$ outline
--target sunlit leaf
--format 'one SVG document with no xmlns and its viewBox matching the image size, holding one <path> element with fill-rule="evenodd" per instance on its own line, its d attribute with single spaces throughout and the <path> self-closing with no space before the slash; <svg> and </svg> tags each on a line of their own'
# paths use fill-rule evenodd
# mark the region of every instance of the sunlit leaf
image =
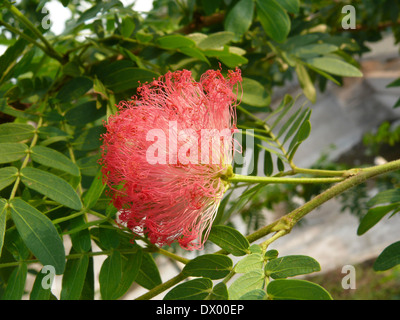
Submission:
<svg viewBox="0 0 400 320">
<path fill-rule="evenodd" d="M 332 300 L 331 295 L 322 287 L 317 284 L 305 280 L 291 279 L 279 279 L 270 282 L 267 287 L 268 296 L 274 300 Z"/>
<path fill-rule="evenodd" d="M 21 169 L 21 180 L 27 187 L 32 189 L 42 194 L 59 203 L 76 210 L 80 210 L 82 206 L 81 200 L 76 192 L 69 183 L 55 175 L 39 169 L 28 167 Z"/>
</svg>

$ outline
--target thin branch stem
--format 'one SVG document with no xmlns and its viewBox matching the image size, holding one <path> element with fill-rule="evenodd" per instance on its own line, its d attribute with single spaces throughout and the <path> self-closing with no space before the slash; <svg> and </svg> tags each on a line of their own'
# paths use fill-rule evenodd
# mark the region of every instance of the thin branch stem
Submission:
<svg viewBox="0 0 400 320">
<path fill-rule="evenodd" d="M 285 230 L 281 230 L 277 232 L 273 235 L 273 236 L 265 241 L 261 244 L 262 251 L 265 252 L 270 244 L 279 238 L 287 234 L 288 232 Z"/>
<path fill-rule="evenodd" d="M 389 162 L 382 165 L 360 169 L 355 169 L 347 171 L 348 178 L 343 181 L 336 184 L 327 190 L 312 199 L 300 207 L 272 223 L 263 227 L 251 234 L 247 236 L 248 241 L 251 243 L 273 232 L 284 230 L 289 233 L 295 224 L 307 214 L 327 201 L 349 189 L 366 181 L 374 177 L 388 172 L 400 170 L 400 160 Z"/>
<path fill-rule="evenodd" d="M 156 247 L 158 248 L 154 251 L 156 252 L 174 260 L 178 261 L 184 264 L 187 264 L 190 260 L 175 254 L 169 251 Z"/>
<path fill-rule="evenodd" d="M 322 176 L 339 176 L 337 177 L 345 176 L 345 175 L 347 171 L 345 170 L 328 170 L 314 169 L 310 169 L 294 167 L 292 171 L 293 171 L 294 174 L 300 174 L 300 173 L 313 175 Z"/>
<path fill-rule="evenodd" d="M 38 37 L 43 43 L 47 50 L 44 50 L 47 54 L 62 63 L 64 62 L 63 56 L 52 47 L 52 46 L 39 30 L 32 24 L 30 20 L 25 17 L 22 12 L 21 12 L 14 6 L 8 1 L 5 1 L 4 4 L 16 18 L 17 19 L 22 23 Z"/>
<path fill-rule="evenodd" d="M 269 245 L 277 239 L 290 232 L 294 225 L 307 214 L 317 207 L 348 189 L 364 182 L 369 179 L 381 174 L 382 174 L 392 171 L 400 170 L 400 160 L 396 160 L 382 165 L 363 169 L 348 170 L 345 174 L 347 179 L 338 183 L 300 207 L 294 210 L 285 216 L 266 226 L 265 226 L 246 237 L 250 243 L 262 238 L 270 233 L 275 232 L 274 236 L 264 242 L 264 247 Z M 177 284 L 188 277 L 182 273 L 182 272 L 168 281 L 157 286 L 149 291 L 145 294 L 137 298 L 137 300 L 145 300 L 150 299 Z M 215 253 L 224 254 L 228 254 L 230 253 L 224 250 L 220 250 Z"/>
<path fill-rule="evenodd" d="M 0 25 L 2 25 L 10 31 L 18 35 L 26 40 L 39 48 L 43 51 L 50 56 L 51 56 L 51 54 L 44 45 L 41 44 L 34 39 L 24 33 L 16 28 L 15 28 L 9 24 L 1 20 L 0 21 Z"/>
<path fill-rule="evenodd" d="M 134 300 L 149 300 L 168 289 L 182 281 L 188 277 L 188 276 L 182 273 L 182 272 L 178 274 L 178 275 L 171 279 L 155 287 L 146 293 L 139 297 Z"/>
<path fill-rule="evenodd" d="M 298 178 L 274 177 L 269 177 L 249 176 L 234 174 L 233 176 L 228 178 L 228 181 L 233 182 L 242 182 L 259 183 L 263 183 L 267 184 L 271 183 L 294 184 L 304 184 L 325 183 L 333 183 L 342 181 L 346 178 L 337 177 L 325 178 L 308 178 L 304 177 Z"/>
<path fill-rule="evenodd" d="M 19 170 L 19 172 L 10 195 L 9 200 L 10 201 L 14 198 L 20 182 L 21 180 L 20 176 L 21 174 L 21 170 L 26 167 L 30 159 L 30 153 L 28 153 L 23 162 Z M 36 144 L 38 139 L 38 128 L 42 127 L 43 119 L 44 118 L 40 117 L 33 137 L 29 148 L 29 152 Z"/>
</svg>

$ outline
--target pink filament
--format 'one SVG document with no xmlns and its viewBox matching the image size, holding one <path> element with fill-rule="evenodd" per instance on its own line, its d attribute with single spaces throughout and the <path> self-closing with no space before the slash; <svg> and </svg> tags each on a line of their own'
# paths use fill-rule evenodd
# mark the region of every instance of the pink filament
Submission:
<svg viewBox="0 0 400 320">
<path fill-rule="evenodd" d="M 116 115 L 110 116 L 106 125 L 107 131 L 103 136 L 102 155 L 101 161 L 104 178 L 108 185 L 114 206 L 120 211 L 119 220 L 137 234 L 146 235 L 153 244 L 163 245 L 178 241 L 181 247 L 189 250 L 201 249 L 208 236 L 210 229 L 227 184 L 221 180 L 218 174 L 224 171 L 232 164 L 233 148 L 214 147 L 212 143 L 207 146 L 210 156 L 208 163 L 201 163 L 200 158 L 201 151 L 198 152 L 198 161 L 184 163 L 178 158 L 173 159 L 169 157 L 169 138 L 177 138 L 178 132 L 189 128 L 197 134 L 197 147 L 201 147 L 201 133 L 203 129 L 221 131 L 228 128 L 230 137 L 236 129 L 235 105 L 237 93 L 233 91 L 235 84 L 241 81 L 240 69 L 228 73 L 226 80 L 219 71 L 210 70 L 203 74 L 199 82 L 194 81 L 189 70 L 170 72 L 149 84 L 142 85 L 138 90 L 139 98 L 135 97 L 129 101 L 121 101 L 118 107 L 119 111 Z M 167 155 L 167 163 L 149 163 L 146 152 L 155 141 L 147 141 L 146 137 L 150 129 L 160 129 L 165 135 L 167 143 L 162 151 Z M 177 151 L 189 140 L 177 140 Z M 172 132 L 170 126 L 171 122 L 176 123 L 176 127 Z M 219 162 L 214 161 L 217 154 Z"/>
</svg>

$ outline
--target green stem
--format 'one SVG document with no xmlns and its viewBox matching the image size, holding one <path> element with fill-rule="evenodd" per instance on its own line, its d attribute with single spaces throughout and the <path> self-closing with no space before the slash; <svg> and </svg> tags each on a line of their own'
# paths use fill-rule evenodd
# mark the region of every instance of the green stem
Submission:
<svg viewBox="0 0 400 320">
<path fill-rule="evenodd" d="M 86 213 L 86 211 L 84 210 L 82 210 L 75 213 L 69 215 L 65 217 L 63 217 L 56 219 L 52 220 L 53 225 L 54 224 L 57 224 L 70 220 L 79 216 Z M 60 207 L 62 207 L 61 205 Z"/>
<path fill-rule="evenodd" d="M 366 181 L 374 177 L 388 172 L 400 170 L 400 160 L 396 160 L 382 165 L 361 169 L 356 169 L 347 171 L 348 178 L 341 182 L 336 184 L 298 208 L 272 223 L 263 227 L 251 234 L 247 236 L 248 241 L 251 243 L 273 232 L 285 231 L 285 234 L 290 232 L 294 225 L 307 214 L 327 201 L 349 189 Z"/>
<path fill-rule="evenodd" d="M 18 34 L 18 35 L 36 46 L 49 55 L 51 55 L 47 50 L 47 48 L 38 42 L 34 39 L 27 35 L 21 31 L 15 28 L 9 24 L 5 22 L 0 20 L 0 25 L 2 25 L 7 28 L 7 29 L 13 33 Z"/>
<path fill-rule="evenodd" d="M 276 240 L 281 237 L 288 233 L 286 230 L 281 230 L 277 232 L 273 235 L 273 236 L 265 241 L 261 244 L 262 251 L 265 253 L 269 245 Z"/>
<path fill-rule="evenodd" d="M 23 15 L 19 10 L 8 1 L 5 1 L 4 4 L 10 11 L 13 15 L 39 38 L 44 44 L 47 49 L 45 52 L 50 56 L 62 63 L 64 62 L 64 60 L 61 54 L 55 50 L 52 46 L 38 29 L 32 24 L 30 20 Z"/>
<path fill-rule="evenodd" d="M 277 233 L 263 243 L 263 247 L 266 247 L 280 237 L 289 233 L 295 224 L 308 213 L 330 199 L 352 187 L 362 183 L 369 179 L 381 174 L 382 174 L 392 171 L 400 170 L 400 160 L 396 160 L 379 166 L 362 169 L 350 170 L 346 172 L 347 179 L 338 183 L 329 189 L 314 198 L 302 206 L 294 210 L 285 216 L 247 236 L 248 241 L 251 243 L 273 232 Z M 147 300 L 152 298 L 182 281 L 188 277 L 181 272 L 181 273 L 168 281 L 157 286 L 149 291 L 145 294 L 137 298 L 137 300 Z M 229 254 L 229 252 L 222 250 L 215 253 L 224 254 Z"/>
<path fill-rule="evenodd" d="M 331 170 L 312 169 L 308 169 L 295 167 L 293 169 L 293 173 L 296 174 L 300 173 L 313 175 L 322 176 L 343 176 L 345 175 L 347 171 L 345 170 L 337 170 L 339 171 Z"/>
<path fill-rule="evenodd" d="M 337 177 L 329 178 L 307 178 L 303 177 L 299 178 L 274 177 L 267 177 L 249 176 L 235 174 L 231 177 L 228 177 L 227 180 L 231 182 L 238 182 L 261 183 L 271 183 L 294 184 L 302 184 L 325 183 L 332 183 L 339 182 L 344 180 L 344 178 Z"/>
<path fill-rule="evenodd" d="M 15 182 L 9 198 L 9 202 L 10 201 L 14 198 L 20 182 L 22 180 L 20 179 L 21 171 L 24 167 L 25 168 L 28 163 L 30 159 L 30 153 L 28 153 L 28 154 L 25 158 L 20 168 L 17 178 Z M 38 129 L 42 126 L 43 120 L 43 119 L 44 118 L 40 117 L 32 140 L 29 148 L 29 152 L 36 144 L 38 139 Z"/>
<path fill-rule="evenodd" d="M 237 273 L 233 270 L 235 269 L 231 270 L 229 274 L 222 280 L 223 283 L 227 284 L 227 282 Z"/>
<path fill-rule="evenodd" d="M 178 274 L 178 275 L 171 279 L 155 287 L 146 293 L 139 297 L 134 300 L 149 300 L 154 297 L 168 289 L 182 281 L 188 277 L 188 276 L 182 273 L 182 272 Z"/>
<path fill-rule="evenodd" d="M 154 251 L 172 259 L 180 262 L 184 264 L 187 264 L 190 260 L 183 257 L 177 255 L 164 249 L 156 247 L 158 248 Z"/>
</svg>

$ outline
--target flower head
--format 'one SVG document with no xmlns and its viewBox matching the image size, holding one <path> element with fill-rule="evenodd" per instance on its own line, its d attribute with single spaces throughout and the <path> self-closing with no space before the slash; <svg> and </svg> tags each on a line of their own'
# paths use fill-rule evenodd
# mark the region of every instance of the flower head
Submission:
<svg viewBox="0 0 400 320">
<path fill-rule="evenodd" d="M 210 70 L 203 74 L 199 82 L 194 81 L 190 71 L 185 70 L 169 73 L 150 83 L 142 85 L 138 90 L 138 96 L 129 101 L 120 101 L 118 113 L 109 117 L 103 137 L 102 154 L 102 171 L 110 190 L 114 206 L 119 210 L 119 221 L 137 234 L 146 235 L 153 244 L 163 245 L 178 241 L 182 248 L 191 250 L 202 248 L 209 232 L 220 202 L 227 187 L 227 182 L 221 177 L 232 173 L 231 164 L 234 150 L 231 136 L 236 130 L 236 120 L 235 105 L 237 93 L 233 89 L 242 78 L 239 70 L 229 72 L 226 80 L 219 71 Z"/>
</svg>

